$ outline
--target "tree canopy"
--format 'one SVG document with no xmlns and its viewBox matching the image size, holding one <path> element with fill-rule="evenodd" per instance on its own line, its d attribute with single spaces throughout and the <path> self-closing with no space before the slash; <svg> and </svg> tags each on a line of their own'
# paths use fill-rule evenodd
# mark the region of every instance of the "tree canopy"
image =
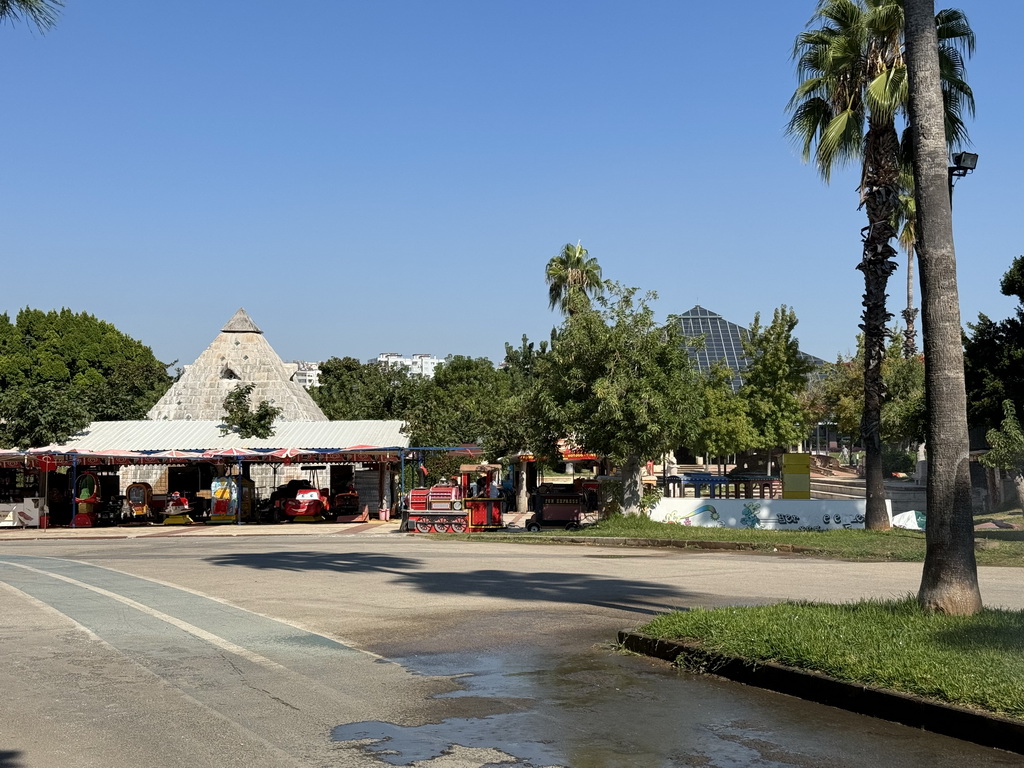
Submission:
<svg viewBox="0 0 1024 768">
<path fill-rule="evenodd" d="M 377 419 L 382 420 L 405 419 L 418 398 L 420 391 L 429 385 L 429 380 L 410 375 L 407 369 L 399 366 L 391 366 L 375 361 L 364 363 L 352 357 L 332 357 L 320 366 L 320 385 L 310 389 L 310 395 L 330 420 L 358 420 Z"/>
<path fill-rule="evenodd" d="M 272 405 L 266 400 L 262 400 L 254 409 L 251 403 L 251 395 L 255 387 L 255 383 L 240 384 L 227 395 L 223 403 L 226 414 L 224 421 L 224 433 L 235 430 L 240 438 L 268 438 L 274 435 L 273 424 L 277 417 L 282 413 L 282 409 Z"/>
<path fill-rule="evenodd" d="M 882 365 L 882 373 L 886 396 L 882 406 L 881 423 L 881 437 L 884 442 L 908 444 L 924 441 L 926 411 L 924 396 L 924 362 L 922 356 L 905 357 L 905 339 L 898 330 L 891 333 Z M 837 425 L 840 431 L 860 441 L 860 424 L 863 407 L 863 336 L 858 336 L 857 353 L 852 356 L 840 356 L 836 362 L 825 366 L 822 399 L 827 405 L 826 418 Z"/>
<path fill-rule="evenodd" d="M 695 427 L 690 447 L 695 454 L 720 457 L 744 451 L 758 443 L 758 436 L 750 419 L 748 401 L 732 388 L 734 372 L 723 364 L 715 364 L 702 378 L 698 384 L 703 406 L 703 415 Z"/>
<path fill-rule="evenodd" d="M 965 339 L 965 376 L 968 398 L 968 406 L 972 424 L 994 429 L 1004 416 L 1003 403 L 1009 399 L 1018 410 L 1024 410 L 1024 350 L 1024 256 L 1017 256 L 1002 279 L 1000 286 L 1002 294 L 1018 298 L 1018 304 L 1014 315 L 1001 321 L 994 321 L 980 313 L 977 323 L 968 324 L 970 332 Z"/>
<path fill-rule="evenodd" d="M 696 379 L 678 322 L 656 323 L 649 301 L 657 297 L 652 293 L 638 299 L 635 289 L 608 282 L 606 294 L 597 298 L 593 307 L 583 307 L 567 317 L 558 331 L 550 352 L 539 360 L 538 417 L 547 421 L 549 434 L 558 433 L 586 449 L 608 457 L 621 464 L 625 487 L 624 509 L 629 513 L 640 510 L 640 464 L 689 441 L 701 411 Z"/>
<path fill-rule="evenodd" d="M 806 438 L 810 428 L 808 412 L 803 395 L 807 388 L 807 378 L 815 366 L 799 352 L 797 339 L 792 335 L 798 321 L 795 312 L 784 305 L 774 311 L 772 322 L 767 326 L 761 326 L 759 313 L 755 315 L 748 338 L 744 342 L 744 353 L 750 363 L 743 374 L 743 385 L 740 392 L 747 402 L 751 423 L 756 437 L 755 446 L 767 450 L 800 442 Z"/>
<path fill-rule="evenodd" d="M 590 297 L 603 293 L 603 286 L 601 269 L 596 258 L 590 257 L 587 250 L 579 242 L 575 245 L 568 243 L 564 245 L 559 255 L 551 259 L 546 266 L 545 275 L 549 290 L 549 304 L 551 309 L 559 308 L 565 314 L 570 314 L 580 307 L 589 305 Z"/>
<path fill-rule="evenodd" d="M 1008 470 L 1013 478 L 1019 504 L 1024 505 L 1024 436 L 1013 401 L 1007 400 L 1003 402 L 1004 417 L 999 428 L 988 430 L 986 438 L 991 447 L 989 451 L 981 456 L 981 463 L 989 467 Z"/>
<path fill-rule="evenodd" d="M 77 314 L 67 309 L 46 312 L 26 308 L 19 312 L 14 322 L 5 314 L 0 315 L 0 442 L 8 446 L 27 447 L 62 441 L 94 420 L 120 420 L 141 419 L 172 383 L 165 364 L 155 358 L 150 348 L 120 332 L 114 326 L 86 313 Z"/>
</svg>

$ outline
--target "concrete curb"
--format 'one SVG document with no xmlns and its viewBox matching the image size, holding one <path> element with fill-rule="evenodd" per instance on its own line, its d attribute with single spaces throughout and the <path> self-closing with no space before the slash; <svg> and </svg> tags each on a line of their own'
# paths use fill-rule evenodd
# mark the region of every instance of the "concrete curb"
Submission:
<svg viewBox="0 0 1024 768">
<path fill-rule="evenodd" d="M 645 548 L 701 549 L 719 551 L 733 551 L 756 552 L 771 554 L 775 553 L 821 555 L 821 549 L 785 544 L 774 544 L 769 550 L 766 545 L 760 545 L 744 542 L 707 540 L 664 539 L 617 537 L 555 536 L 536 534 L 521 535 L 517 533 L 503 535 L 494 533 L 486 534 L 465 534 L 475 540 L 500 542 L 581 544 L 585 545 Z M 435 534 L 440 537 L 445 534 Z"/>
<path fill-rule="evenodd" d="M 1006 751 L 1024 754 L 1024 722 L 902 693 L 841 681 L 822 674 L 773 663 L 755 664 L 739 658 L 720 656 L 703 650 L 695 644 L 662 640 L 628 630 L 618 632 L 618 642 L 627 650 L 675 663 L 684 656 L 686 668 L 722 677 L 737 682 L 913 727 Z"/>
<path fill-rule="evenodd" d="M 325 523 L 267 525 L 251 524 L 236 525 L 232 524 L 216 525 L 196 524 L 185 526 L 167 526 L 153 525 L 145 526 L 70 528 L 0 528 L 0 542 L 72 540 L 86 541 L 147 539 L 154 538 L 214 538 L 276 536 L 309 536 L 381 535 L 398 532 L 398 521 L 370 521 L 365 523 Z"/>
</svg>

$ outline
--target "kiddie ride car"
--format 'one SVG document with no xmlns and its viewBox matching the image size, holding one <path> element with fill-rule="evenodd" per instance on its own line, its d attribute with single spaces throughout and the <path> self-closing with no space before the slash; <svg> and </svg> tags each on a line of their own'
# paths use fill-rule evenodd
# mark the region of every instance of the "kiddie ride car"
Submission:
<svg viewBox="0 0 1024 768">
<path fill-rule="evenodd" d="M 460 476 L 456 483 L 443 481 L 429 488 L 412 489 L 408 498 L 408 530 L 423 533 L 454 533 L 492 531 L 501 529 L 503 525 L 504 500 L 498 497 L 494 476 L 501 465 L 491 464 L 475 464 L 460 466 Z M 480 473 L 481 477 L 475 485 L 470 481 L 471 474 Z"/>
<path fill-rule="evenodd" d="M 191 510 L 188 498 L 182 495 L 178 492 L 173 492 L 167 497 L 165 505 L 161 513 L 164 514 L 163 525 L 190 525 L 194 522 L 190 515 Z"/>
<path fill-rule="evenodd" d="M 295 497 L 286 500 L 284 504 L 284 514 L 291 518 L 293 522 L 324 522 L 328 502 L 316 488 L 310 487 L 297 489 Z"/>
</svg>

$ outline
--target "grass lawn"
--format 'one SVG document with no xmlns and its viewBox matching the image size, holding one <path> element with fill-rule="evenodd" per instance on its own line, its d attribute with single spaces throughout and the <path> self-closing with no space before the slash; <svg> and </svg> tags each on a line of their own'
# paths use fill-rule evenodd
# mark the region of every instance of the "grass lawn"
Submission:
<svg viewBox="0 0 1024 768">
<path fill-rule="evenodd" d="M 887 531 L 873 531 L 854 529 L 818 531 L 776 531 L 741 529 L 692 527 L 652 521 L 644 516 L 614 516 L 595 525 L 576 531 L 549 529 L 543 535 L 612 537 L 741 542 L 757 550 L 769 552 L 779 549 L 780 545 L 786 548 L 797 547 L 801 553 L 841 559 L 887 561 L 923 561 L 925 552 L 925 533 L 898 529 Z M 1024 566 L 1024 530 L 976 531 L 977 562 L 981 565 Z"/>
<path fill-rule="evenodd" d="M 701 609 L 664 615 L 637 629 L 645 634 L 664 639 L 696 641 L 706 651 L 756 662 L 775 662 L 794 667 L 818 671 L 841 680 L 865 684 L 1024 719 L 1024 612 L 986 609 L 970 618 L 923 614 L 912 596 L 901 600 L 867 601 L 846 604 L 788 603 L 746 608 Z"/>
</svg>

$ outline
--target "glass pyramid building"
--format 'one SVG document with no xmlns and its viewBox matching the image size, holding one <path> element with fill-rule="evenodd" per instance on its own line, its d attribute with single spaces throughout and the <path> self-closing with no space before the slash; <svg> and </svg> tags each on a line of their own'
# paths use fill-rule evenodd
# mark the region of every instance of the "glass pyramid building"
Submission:
<svg viewBox="0 0 1024 768">
<path fill-rule="evenodd" d="M 696 306 L 679 316 L 682 334 L 688 338 L 704 337 L 704 347 L 699 349 L 689 348 L 691 356 L 698 370 L 706 373 L 716 362 L 723 362 L 736 374 L 733 380 L 733 389 L 737 391 L 742 384 L 742 372 L 747 368 L 747 361 L 743 352 L 743 341 L 749 337 L 749 329 L 726 320 L 721 316 L 700 306 Z M 817 366 L 823 365 L 825 360 L 800 352 L 802 356 Z"/>
</svg>

